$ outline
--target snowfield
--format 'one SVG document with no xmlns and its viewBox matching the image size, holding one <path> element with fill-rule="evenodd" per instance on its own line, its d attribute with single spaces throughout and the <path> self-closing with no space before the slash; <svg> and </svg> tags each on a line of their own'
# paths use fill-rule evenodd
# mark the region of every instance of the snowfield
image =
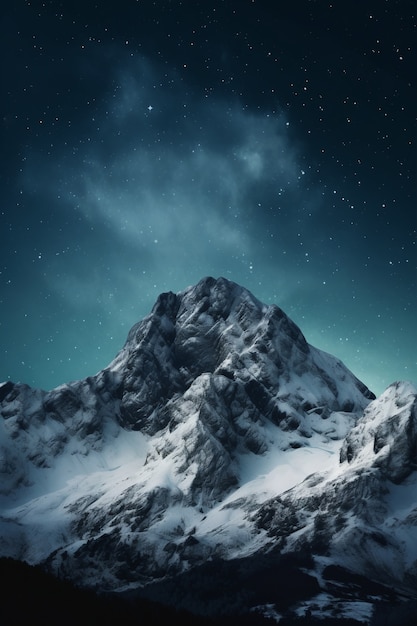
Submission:
<svg viewBox="0 0 417 626">
<path fill-rule="evenodd" d="M 410 595 L 417 584 L 417 428 L 416 405 L 417 389 L 409 382 L 394 383 L 377 399 L 338 359 L 308 345 L 299 328 L 276 306 L 265 306 L 246 290 L 228 280 L 208 278 L 178 294 L 161 294 L 150 315 L 131 329 L 124 347 L 106 369 L 85 380 L 72 382 L 48 392 L 8 382 L 0 386 L 0 555 L 42 564 L 78 583 L 111 590 L 142 589 L 156 581 L 175 578 L 214 559 L 231 561 L 278 551 L 281 555 L 309 551 L 319 564 L 321 558 Z M 322 593 L 298 605 L 297 614 L 348 616 L 367 623 L 372 613 L 372 600 L 361 598 L 336 601 L 315 569 Z M 270 602 L 264 611 L 279 616 L 280 610 Z"/>
</svg>

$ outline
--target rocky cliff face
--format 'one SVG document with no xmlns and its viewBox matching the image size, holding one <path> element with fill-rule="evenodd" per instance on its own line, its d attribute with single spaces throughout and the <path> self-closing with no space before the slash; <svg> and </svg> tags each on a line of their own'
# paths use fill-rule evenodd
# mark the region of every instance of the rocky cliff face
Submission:
<svg viewBox="0 0 417 626">
<path fill-rule="evenodd" d="M 203 374 L 211 380 L 221 379 L 224 388 L 227 381 L 235 382 L 245 397 L 244 401 L 276 422 L 297 420 L 297 410 L 302 417 L 307 409 L 325 403 L 327 410 L 353 410 L 372 397 L 369 391 L 336 360 L 311 348 L 296 325 L 276 306 L 264 306 L 246 290 L 228 280 L 208 278 L 177 296 L 171 293 L 160 295 L 150 316 L 132 328 L 124 348 L 108 371 L 122 371 L 123 382 L 120 415 L 121 423 L 153 434 L 168 423 L 171 416 L 164 406 L 188 391 Z M 295 388 L 289 388 L 285 385 L 291 379 Z M 291 393 L 291 403 L 286 402 Z"/>
<path fill-rule="evenodd" d="M 363 571 L 385 580 L 383 569 L 377 562 L 382 551 L 403 562 L 395 569 L 398 583 L 415 579 L 416 558 L 405 551 L 403 533 L 416 530 L 413 488 L 416 464 L 416 389 L 401 383 L 393 386 L 378 400 L 339 360 L 310 346 L 297 326 L 276 306 L 264 306 L 250 292 L 225 279 L 208 278 L 178 294 L 161 294 L 149 316 L 132 328 L 125 345 L 110 365 L 95 376 L 47 392 L 8 382 L 0 386 L 1 553 L 34 562 L 48 562 L 50 567 L 82 583 L 116 590 L 176 575 L 214 558 L 232 559 L 277 549 L 282 552 L 306 550 L 350 566 L 355 561 Z M 349 556 L 350 545 L 362 557 Z M 401 500 L 401 514 L 395 503 Z"/>
<path fill-rule="evenodd" d="M 380 468 L 382 475 L 394 483 L 402 483 L 417 467 L 417 452 L 416 445 L 417 441 L 416 404 L 415 390 L 412 386 L 404 383 L 394 383 L 375 401 L 366 409 L 362 418 L 346 438 L 342 446 L 340 459 L 342 463 L 346 461 L 352 465 L 369 464 L 372 460 L 372 466 Z"/>
<path fill-rule="evenodd" d="M 343 440 L 340 455 L 340 464 L 330 471 L 315 474 L 282 495 L 265 503 L 256 513 L 257 524 L 277 540 L 283 550 L 307 550 L 344 565 L 357 572 L 390 585 L 396 585 L 411 592 L 416 584 L 417 549 L 411 547 L 417 536 L 417 507 L 416 444 L 417 396 L 415 387 L 408 383 L 395 383 L 387 389 L 381 397 L 369 404 L 362 417 Z"/>
</svg>

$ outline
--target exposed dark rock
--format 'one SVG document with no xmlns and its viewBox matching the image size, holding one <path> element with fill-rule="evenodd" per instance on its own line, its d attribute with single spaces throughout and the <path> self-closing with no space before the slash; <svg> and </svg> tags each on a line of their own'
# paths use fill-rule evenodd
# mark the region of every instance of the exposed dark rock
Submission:
<svg viewBox="0 0 417 626">
<path fill-rule="evenodd" d="M 278 602 L 284 607 L 304 597 L 304 590 L 291 588 L 291 584 L 305 585 L 306 594 L 319 592 L 317 577 L 290 562 L 288 584 L 281 589 L 275 576 L 284 576 L 285 552 L 349 562 L 370 577 L 385 583 L 393 566 L 396 584 L 408 593 L 417 582 L 417 560 L 405 555 L 401 538 L 405 529 L 417 527 L 417 512 L 411 505 L 396 518 L 390 508 L 391 490 L 398 485 L 411 494 L 408 483 L 417 467 L 416 392 L 401 382 L 370 404 L 373 394 L 338 360 L 310 346 L 298 327 L 276 305 L 265 306 L 245 289 L 225 279 L 206 278 L 182 292 L 161 294 L 149 315 L 131 329 L 124 347 L 109 366 L 94 376 L 46 392 L 10 382 L 0 385 L 0 471 L 2 496 L 0 548 L 4 553 L 43 562 L 52 570 L 79 583 L 113 589 L 161 580 L 151 591 L 179 593 L 175 580 L 191 582 L 184 606 L 209 602 L 214 613 L 227 605 L 227 589 L 233 590 L 233 603 Z M 297 480 L 297 460 L 325 452 L 337 459 L 340 450 L 340 464 Z M 210 574 L 221 576 L 206 587 L 214 595 L 207 600 L 198 588 Z M 289 484 L 276 491 L 274 482 L 288 471 Z M 258 477 L 248 471 L 254 466 L 263 468 Z M 214 597 L 219 584 L 225 584 L 220 598 Z M 244 561 L 237 558 L 242 550 L 249 555 Z M 280 462 L 284 450 L 291 462 Z M 192 588 L 200 592 L 200 599 L 194 598 Z M 246 587 L 239 597 L 239 581 Z"/>
</svg>

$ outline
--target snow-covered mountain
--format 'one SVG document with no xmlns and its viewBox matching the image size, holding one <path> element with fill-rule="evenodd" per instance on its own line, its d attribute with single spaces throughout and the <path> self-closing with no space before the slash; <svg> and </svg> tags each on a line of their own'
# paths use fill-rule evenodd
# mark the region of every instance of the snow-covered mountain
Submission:
<svg viewBox="0 0 417 626">
<path fill-rule="evenodd" d="M 182 292 L 161 294 L 149 316 L 132 328 L 125 345 L 110 365 L 93 377 L 63 385 L 49 392 L 10 382 L 0 384 L 0 555 L 45 564 L 50 570 L 82 584 L 117 591 L 136 589 L 155 598 L 189 573 L 202 576 L 209 563 L 256 563 L 265 558 L 270 569 L 286 555 L 311 555 L 308 577 L 314 582 L 314 607 L 335 600 L 335 566 L 412 595 L 417 586 L 417 390 L 409 383 L 395 383 L 378 399 L 337 359 L 309 345 L 298 327 L 276 306 L 265 306 L 245 289 L 225 279 L 206 278 Z M 311 610 L 306 602 L 293 607 L 295 611 Z M 373 602 L 363 599 L 365 614 Z M 262 603 L 271 610 L 272 597 Z"/>
</svg>

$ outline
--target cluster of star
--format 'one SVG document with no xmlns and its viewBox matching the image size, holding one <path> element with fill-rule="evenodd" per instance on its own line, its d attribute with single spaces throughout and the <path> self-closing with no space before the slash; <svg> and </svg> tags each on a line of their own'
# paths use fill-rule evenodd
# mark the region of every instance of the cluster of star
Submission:
<svg viewBox="0 0 417 626">
<path fill-rule="evenodd" d="M 407 340 L 416 306 L 415 283 L 416 240 L 414 167 L 414 106 L 410 76 L 416 19 L 410 4 L 368 3 L 340 8 L 336 2 L 305 2 L 272 8 L 268 0 L 198 3 L 143 0 L 116 11 L 112 3 L 26 3 L 9 7 L 3 47 L 15 51 L 5 72 L 4 145 L 8 145 L 0 217 L 3 239 L 0 256 L 1 309 L 0 328 L 5 361 L 11 369 L 1 374 L 34 381 L 40 364 L 45 387 L 105 365 L 123 342 L 127 329 L 150 309 L 159 291 L 180 289 L 208 274 L 226 275 L 250 288 L 260 299 L 282 305 L 316 344 L 334 352 L 342 343 L 345 356 L 366 370 L 373 354 L 388 349 L 412 369 Z M 9 330 L 13 325 L 26 357 L 13 357 L 20 350 Z"/>
</svg>

